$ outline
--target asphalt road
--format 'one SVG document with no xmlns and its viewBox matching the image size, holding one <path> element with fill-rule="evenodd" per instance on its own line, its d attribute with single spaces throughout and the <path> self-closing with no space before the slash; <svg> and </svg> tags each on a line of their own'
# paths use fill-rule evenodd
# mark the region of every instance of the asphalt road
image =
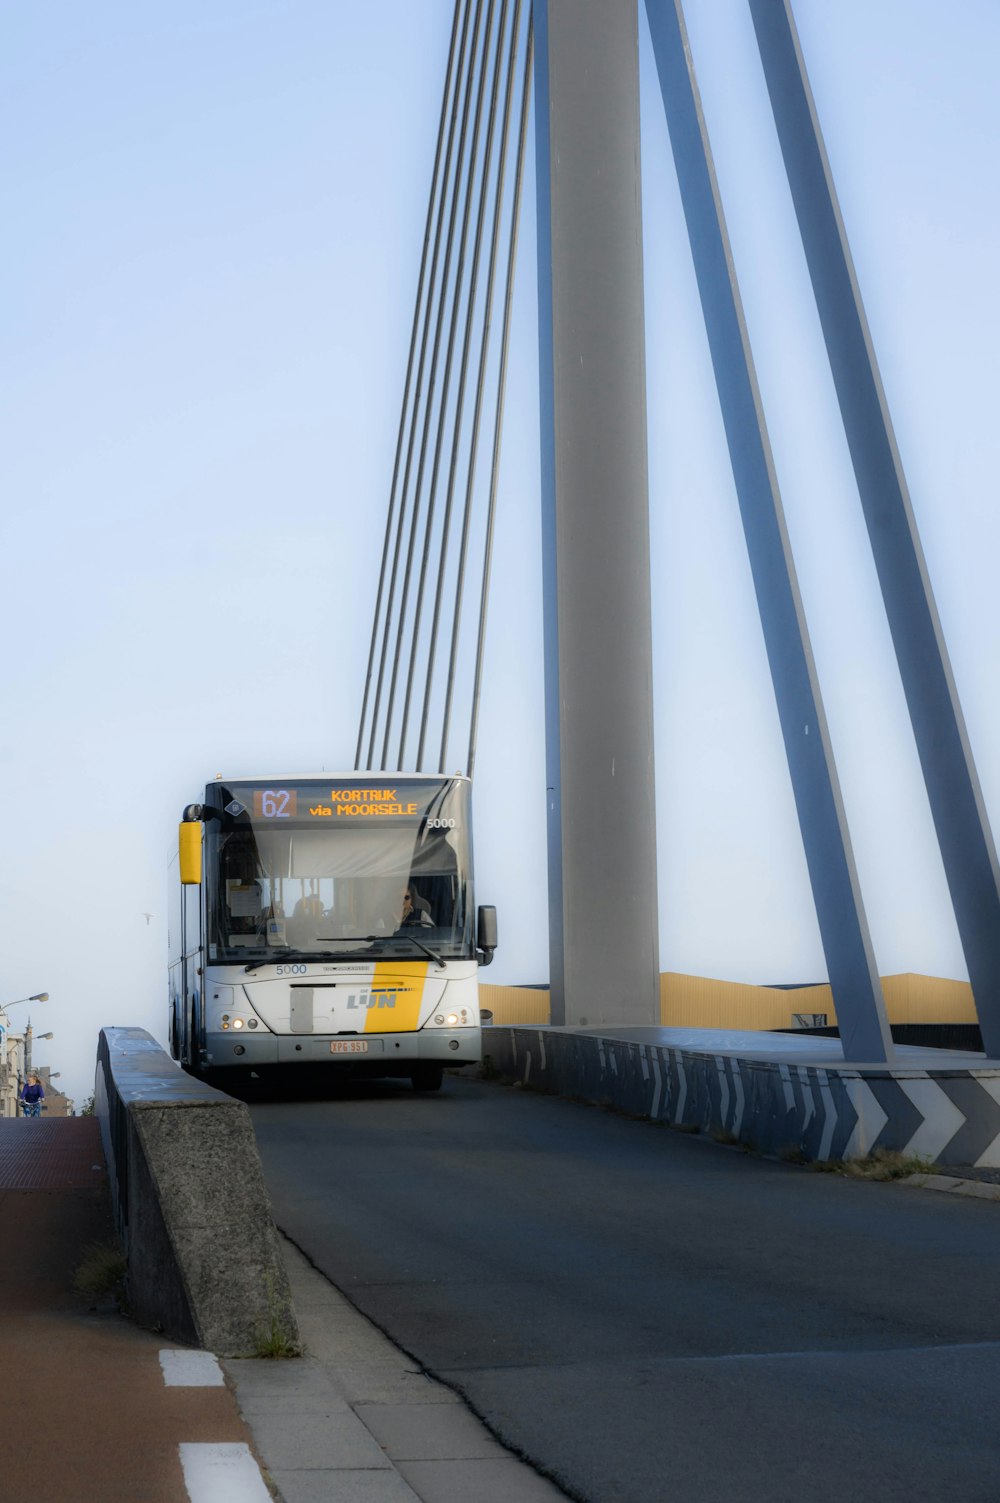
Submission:
<svg viewBox="0 0 1000 1503">
<path fill-rule="evenodd" d="M 277 1222 L 339 1289 L 431 1372 L 456 1387 L 503 1440 L 579 1499 L 603 1503 L 914 1500 L 996 1503 L 1000 1496 L 1000 1203 L 816 1174 L 589 1107 L 466 1079 L 450 1079 L 440 1095 L 420 1096 L 395 1081 L 360 1087 L 335 1100 L 274 1099 L 251 1106 Z"/>
</svg>

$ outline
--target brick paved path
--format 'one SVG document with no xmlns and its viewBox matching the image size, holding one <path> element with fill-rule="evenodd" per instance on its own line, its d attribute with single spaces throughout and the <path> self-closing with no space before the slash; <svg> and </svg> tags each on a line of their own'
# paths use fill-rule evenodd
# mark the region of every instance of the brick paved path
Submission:
<svg viewBox="0 0 1000 1503">
<path fill-rule="evenodd" d="M 98 1124 L 94 1118 L 36 1118 L 0 1119 L 0 1190 L 68 1189 L 92 1189 L 102 1187 L 104 1167 Z"/>
<path fill-rule="evenodd" d="M 136 1327 L 113 1308 L 92 1309 L 72 1290 L 73 1275 L 90 1244 L 112 1240 L 111 1214 L 97 1123 L 92 1119 L 0 1119 L 0 1432 L 0 1500 L 43 1498 L 49 1503 L 190 1503 L 181 1461 L 180 1444 L 227 1446 L 251 1440 L 228 1387 L 166 1387 L 159 1351 L 177 1344 Z"/>
</svg>

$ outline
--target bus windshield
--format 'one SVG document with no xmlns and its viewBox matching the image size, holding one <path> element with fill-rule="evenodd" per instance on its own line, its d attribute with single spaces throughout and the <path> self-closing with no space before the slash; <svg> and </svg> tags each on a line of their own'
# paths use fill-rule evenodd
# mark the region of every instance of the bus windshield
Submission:
<svg viewBox="0 0 1000 1503">
<path fill-rule="evenodd" d="M 208 958 L 211 963 L 266 963 L 270 961 L 396 957 L 419 958 L 421 951 L 445 959 L 474 958 L 471 879 L 468 846 L 468 783 L 447 780 L 429 780 L 374 788 L 364 784 L 288 784 L 278 788 L 210 785 L 207 791 L 205 880 L 208 920 Z"/>
</svg>

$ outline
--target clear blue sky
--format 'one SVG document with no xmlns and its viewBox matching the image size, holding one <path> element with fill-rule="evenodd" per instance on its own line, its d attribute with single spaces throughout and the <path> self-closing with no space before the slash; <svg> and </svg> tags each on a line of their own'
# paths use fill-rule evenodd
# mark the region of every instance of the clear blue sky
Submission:
<svg viewBox="0 0 1000 1503">
<path fill-rule="evenodd" d="M 4 207 L 2 365 L 4 719 L 0 763 L 6 782 L 2 998 L 49 990 L 33 1021 L 58 1035 L 36 1051 L 79 1101 L 91 1091 L 96 1029 L 113 1022 L 165 1033 L 165 870 L 180 810 L 213 774 L 351 766 L 450 23 L 448 3 L 186 3 L 162 7 L 41 1 L 0 7 L 0 129 Z M 797 0 L 794 6 L 990 815 L 1000 816 L 996 479 L 1000 466 L 994 371 L 1000 328 L 998 193 L 1000 6 L 981 0 Z M 820 979 L 824 973 L 644 19 L 642 81 L 662 966 L 754 981 Z M 880 970 L 965 975 L 743 0 L 689 0 L 688 19 Z M 533 179 L 520 260 L 496 581 L 476 793 L 479 897 L 499 907 L 502 944 L 491 980 L 545 980 L 547 961 L 541 705 Z"/>
</svg>

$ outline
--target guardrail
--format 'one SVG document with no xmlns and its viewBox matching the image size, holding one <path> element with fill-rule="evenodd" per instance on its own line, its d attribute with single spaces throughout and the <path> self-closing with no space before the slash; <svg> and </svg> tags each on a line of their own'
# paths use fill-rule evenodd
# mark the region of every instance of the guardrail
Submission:
<svg viewBox="0 0 1000 1503">
<path fill-rule="evenodd" d="M 109 1173 L 115 1217 L 127 1257 L 129 1311 L 140 1323 L 221 1355 L 250 1357 L 280 1339 L 295 1344 L 299 1337 L 292 1302 L 247 1106 L 181 1071 L 144 1029 L 109 1027 L 100 1034 L 94 1101 Z"/>
</svg>

